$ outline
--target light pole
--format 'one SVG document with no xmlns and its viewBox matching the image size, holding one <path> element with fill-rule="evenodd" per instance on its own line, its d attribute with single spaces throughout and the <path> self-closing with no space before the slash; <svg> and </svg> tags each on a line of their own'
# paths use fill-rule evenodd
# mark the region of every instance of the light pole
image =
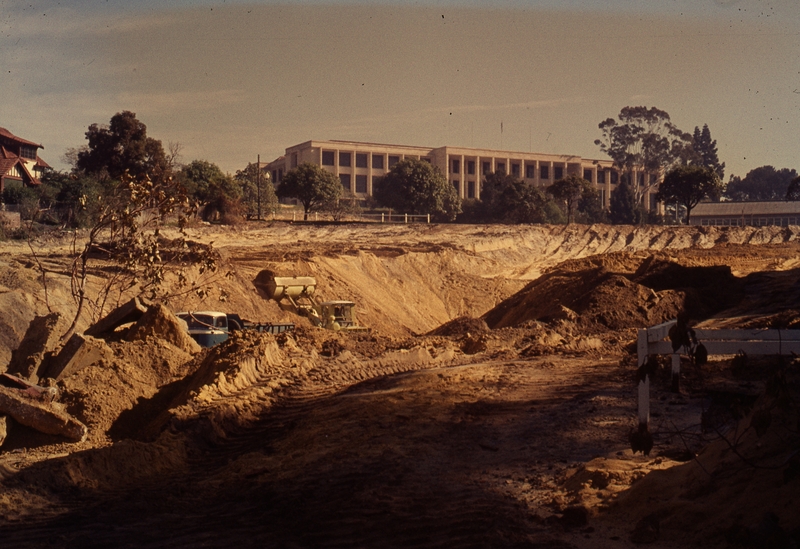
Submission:
<svg viewBox="0 0 800 549">
<path fill-rule="evenodd" d="M 260 184 L 261 177 L 260 154 L 257 157 L 257 202 L 258 211 L 257 212 L 257 220 L 260 221 L 261 219 L 261 182 Z"/>
</svg>

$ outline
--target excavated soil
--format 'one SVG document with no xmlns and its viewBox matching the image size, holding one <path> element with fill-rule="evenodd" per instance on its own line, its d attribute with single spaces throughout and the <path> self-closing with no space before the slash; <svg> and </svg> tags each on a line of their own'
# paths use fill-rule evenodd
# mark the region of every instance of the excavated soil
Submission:
<svg viewBox="0 0 800 549">
<path fill-rule="evenodd" d="M 204 297 L 185 293 L 107 338 L 105 358 L 57 382 L 68 411 L 89 426 L 88 440 L 75 444 L 13 424 L 0 451 L 0 536 L 4 547 L 505 547 L 795 547 L 800 539 L 800 440 L 798 418 L 798 367 L 794 361 L 752 357 L 717 357 L 705 366 L 684 365 L 681 393 L 669 393 L 669 372 L 661 367 L 653 380 L 651 411 L 654 446 L 649 455 L 631 453 L 628 437 L 636 425 L 635 330 L 674 318 L 681 310 L 708 326 L 795 327 L 800 306 L 800 248 L 796 228 L 585 227 L 409 225 L 396 226 L 275 224 L 262 227 L 196 227 L 191 236 L 198 242 L 214 242 L 223 257 L 217 274 L 204 280 Z M 13 242 L 0 245 L 0 300 L 6 312 L 0 326 L 0 355 L 10 357 L 33 316 L 56 310 L 67 316 L 75 309 L 68 292 L 69 239 L 54 238 L 34 250 Z M 319 298 L 355 300 L 365 333 L 328 332 L 260 297 L 251 283 L 262 270 L 317 278 Z M 212 350 L 202 350 L 189 343 L 169 310 L 224 310 L 255 321 L 296 322 L 296 330 L 276 335 L 240 332 Z M 46 295 L 37 264 L 46 266 Z M 103 276 L 102 264 L 95 266 L 93 285 Z M 98 319 L 86 315 L 81 330 Z"/>
</svg>

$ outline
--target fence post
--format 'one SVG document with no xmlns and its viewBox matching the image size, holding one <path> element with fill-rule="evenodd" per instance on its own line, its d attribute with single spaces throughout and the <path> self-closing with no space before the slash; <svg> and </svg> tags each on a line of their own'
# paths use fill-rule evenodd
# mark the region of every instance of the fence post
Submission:
<svg viewBox="0 0 800 549">
<path fill-rule="evenodd" d="M 638 362 L 637 367 L 641 367 L 644 363 L 649 355 L 648 346 L 648 331 L 645 327 L 645 329 L 639 329 L 637 335 L 637 358 Z"/>
<path fill-rule="evenodd" d="M 406 214 L 408 213 L 404 214 L 404 223 L 408 224 L 408 214 Z"/>
<path fill-rule="evenodd" d="M 427 217 L 427 223 L 430 224 L 430 215 L 428 212 Z"/>
<path fill-rule="evenodd" d="M 681 360 L 680 355 L 681 354 L 675 353 L 672 356 L 672 376 L 671 391 L 674 392 L 679 393 L 680 391 L 679 381 L 680 377 L 680 364 Z"/>
<path fill-rule="evenodd" d="M 382 213 L 381 214 L 381 223 L 384 223 L 384 215 L 386 214 Z"/>
<path fill-rule="evenodd" d="M 644 379 L 640 380 L 638 386 L 638 414 L 639 432 L 647 432 L 648 430 L 650 411 L 649 395 L 650 389 L 650 375 L 645 375 Z"/>
</svg>

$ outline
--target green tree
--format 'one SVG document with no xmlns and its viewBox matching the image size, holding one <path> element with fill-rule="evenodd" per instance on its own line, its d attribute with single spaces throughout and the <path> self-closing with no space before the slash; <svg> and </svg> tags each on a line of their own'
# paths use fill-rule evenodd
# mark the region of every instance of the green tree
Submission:
<svg viewBox="0 0 800 549">
<path fill-rule="evenodd" d="M 556 181 L 546 189 L 555 199 L 563 204 L 566 210 L 567 218 L 567 225 L 572 222 L 574 211 L 586 188 L 590 185 L 588 181 L 574 174 L 569 174 L 567 177 Z"/>
<path fill-rule="evenodd" d="M 701 165 L 711 169 L 715 172 L 719 180 L 722 181 L 724 176 L 725 163 L 720 163 L 717 150 L 717 141 L 712 139 L 710 131 L 707 124 L 704 124 L 703 128 L 695 127 L 692 140 L 692 147 L 697 155 L 697 160 L 693 163 Z"/>
<path fill-rule="evenodd" d="M 600 191 L 588 181 L 583 178 L 583 190 L 577 206 L 577 210 L 576 219 L 582 222 L 589 223 L 605 223 L 607 220 L 607 215 L 602 203 Z"/>
<path fill-rule="evenodd" d="M 216 164 L 203 160 L 195 160 L 182 167 L 178 174 L 178 179 L 185 189 L 190 200 L 194 200 L 199 204 L 205 204 L 213 198 L 214 193 L 217 188 L 226 186 L 224 181 L 227 177 Z"/>
<path fill-rule="evenodd" d="M 232 177 L 226 175 L 220 179 L 216 179 L 209 184 L 207 197 L 205 203 L 200 211 L 200 215 L 204 221 L 218 221 L 224 225 L 232 225 L 238 222 L 240 217 L 241 211 L 242 187 L 234 181 Z"/>
<path fill-rule="evenodd" d="M 785 198 L 788 201 L 796 201 L 800 200 L 800 176 L 793 178 L 788 187 Z"/>
<path fill-rule="evenodd" d="M 767 165 L 752 170 L 743 178 L 732 176 L 724 193 L 725 197 L 733 201 L 756 201 L 781 200 L 785 199 L 790 182 L 799 174 L 793 169 L 785 169 L 777 170 L 773 166 Z"/>
<path fill-rule="evenodd" d="M 269 175 L 258 169 L 257 163 L 248 163 L 245 169 L 236 172 L 233 179 L 242 187 L 242 205 L 245 215 L 250 219 L 257 218 L 261 215 L 276 213 L 279 207 L 279 202 Z"/>
<path fill-rule="evenodd" d="M 340 180 L 330 172 L 319 166 L 308 163 L 303 163 L 286 173 L 276 189 L 276 195 L 280 198 L 296 198 L 304 207 L 304 220 L 307 220 L 310 212 L 323 210 L 336 202 L 342 195 L 344 190 Z"/>
<path fill-rule="evenodd" d="M 169 175 L 169 163 L 161 142 L 147 136 L 146 126 L 136 118 L 135 112 L 125 111 L 115 114 L 111 119 L 109 126 L 91 124 L 85 134 L 88 141 L 88 147 L 77 151 L 76 168 L 103 181 L 119 179 L 126 172 L 133 177 L 149 177 L 153 180 L 164 178 Z"/>
<path fill-rule="evenodd" d="M 440 220 L 453 221 L 461 211 L 461 203 L 454 186 L 450 184 L 440 170 L 429 162 L 421 160 L 405 159 L 394 165 L 388 173 L 377 181 L 373 190 L 373 195 L 379 204 L 405 213 L 416 214 L 430 214 Z"/>
<path fill-rule="evenodd" d="M 637 224 L 641 219 L 641 214 L 638 208 L 636 198 L 627 183 L 623 181 L 611 192 L 609 204 L 609 219 L 614 224 Z"/>
<path fill-rule="evenodd" d="M 334 202 L 326 204 L 322 209 L 333 217 L 334 221 L 341 221 L 347 216 L 357 216 L 361 211 L 358 198 L 354 193 L 348 190 L 344 190 L 342 196 Z"/>
<path fill-rule="evenodd" d="M 683 206 L 686 210 L 686 224 L 689 224 L 691 211 L 701 200 L 708 198 L 717 198 L 721 192 L 722 186 L 716 172 L 711 168 L 690 165 L 676 167 L 667 173 L 656 196 L 659 201 L 673 203 Z"/>
<path fill-rule="evenodd" d="M 663 172 L 687 157 L 692 147 L 692 136 L 679 130 L 671 120 L 668 113 L 654 107 L 648 108 L 643 106 L 622 108 L 618 121 L 610 117 L 598 125 L 603 137 L 594 141 L 601 151 L 608 155 L 622 172 L 628 174 L 636 204 L 641 204 L 646 194 L 658 185 L 658 179 Z M 635 181 L 633 176 L 635 172 L 645 173 L 644 182 Z"/>
<path fill-rule="evenodd" d="M 195 160 L 182 168 L 178 175 L 179 182 L 184 186 L 189 197 L 199 206 L 201 218 L 205 221 L 213 221 L 217 220 L 225 224 L 234 224 L 238 218 L 242 193 L 241 185 L 237 184 L 233 178 L 223 173 L 217 165 L 204 160 Z"/>
<path fill-rule="evenodd" d="M 34 219 L 39 209 L 39 194 L 36 189 L 20 184 L 7 184 L 2 193 L 2 199 L 3 203 L 16 206 L 22 220 L 30 220 Z"/>
<path fill-rule="evenodd" d="M 87 176 L 81 172 L 65 173 L 49 170 L 42 175 L 42 180 L 40 201 L 43 207 L 48 208 L 47 217 L 44 221 L 61 224 L 65 227 L 76 228 L 84 228 L 92 226 L 96 222 L 105 190 L 97 179 Z"/>
<path fill-rule="evenodd" d="M 538 189 L 509 174 L 502 172 L 486 174 L 481 187 L 480 199 L 475 206 L 473 215 L 476 221 L 516 223 L 541 223 L 556 222 L 560 220 L 560 216 L 552 214 L 558 210 L 550 199 Z"/>
</svg>

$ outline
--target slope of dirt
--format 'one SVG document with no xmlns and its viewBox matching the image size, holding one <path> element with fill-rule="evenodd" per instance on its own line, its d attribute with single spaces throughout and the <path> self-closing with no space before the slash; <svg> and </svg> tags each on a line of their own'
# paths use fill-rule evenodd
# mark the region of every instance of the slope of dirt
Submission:
<svg viewBox="0 0 800 549">
<path fill-rule="evenodd" d="M 786 270 L 796 249 L 797 227 L 637 227 L 621 226 L 371 225 L 326 225 L 277 223 L 257 229 L 250 225 L 220 229 L 209 226 L 190 229 L 191 239 L 213 244 L 223 256 L 216 274 L 187 273 L 200 284 L 203 294 L 181 290 L 168 304 L 173 311 L 206 309 L 234 312 L 253 321 L 290 322 L 297 318 L 258 296 L 252 282 L 263 268 L 287 275 L 311 275 L 316 277 L 320 299 L 351 299 L 357 303 L 360 322 L 387 334 L 402 336 L 427 332 L 459 316 L 480 317 L 553 266 L 568 260 L 623 252 L 645 256 L 659 251 L 663 259 L 685 256 L 688 265 L 729 265 L 737 277 L 755 270 Z M 0 301 L 8 306 L 0 322 L 0 357 L 7 361 L 34 315 L 56 310 L 68 317 L 76 311 L 70 291 L 69 254 L 74 235 L 65 235 L 34 243 L 35 258 L 25 243 L 7 243 L 0 276 Z M 97 320 L 99 312 L 89 309 L 79 322 L 79 330 Z M 90 289 L 104 274 L 101 264 L 94 264 L 89 281 Z M 46 269 L 47 295 L 42 290 L 40 264 Z M 125 294 L 106 307 L 125 302 L 130 296 Z M 607 269 L 619 272 L 612 264 Z"/>
</svg>

